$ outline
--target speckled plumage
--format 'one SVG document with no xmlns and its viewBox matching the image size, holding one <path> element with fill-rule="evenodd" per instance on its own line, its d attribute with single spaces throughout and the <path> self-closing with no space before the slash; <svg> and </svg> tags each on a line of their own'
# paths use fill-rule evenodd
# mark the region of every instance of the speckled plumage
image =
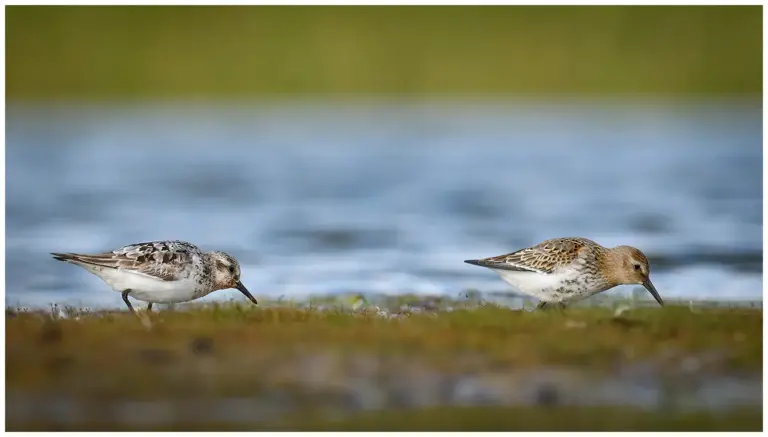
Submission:
<svg viewBox="0 0 768 437">
<path fill-rule="evenodd" d="M 659 303 L 664 304 L 649 279 L 650 268 L 646 256 L 637 249 L 627 246 L 619 246 L 615 248 L 606 248 L 589 239 L 577 237 L 548 239 L 536 245 L 507 254 L 476 260 L 467 260 L 466 263 L 489 268 L 495 271 L 508 283 L 523 293 L 536 297 L 544 303 L 563 303 L 583 299 L 622 284 L 643 284 Z"/>
<path fill-rule="evenodd" d="M 545 273 L 552 273 L 556 267 L 570 265 L 580 256 L 596 259 L 605 248 L 590 240 L 576 237 L 564 238 L 550 239 L 531 247 L 525 248 L 508 254 L 482 259 L 481 261 L 490 265 L 501 264 L 507 269 L 514 268 L 524 271 L 529 271 Z M 587 248 L 586 252 L 581 250 Z"/>
<path fill-rule="evenodd" d="M 122 293 L 129 310 L 133 310 L 127 296 L 151 303 L 178 303 L 197 299 L 217 290 L 229 288 L 236 288 L 252 301 L 257 302 L 240 281 L 240 264 L 231 256 L 223 252 L 203 252 L 195 245 L 182 241 L 154 241 L 128 245 L 112 251 L 96 254 L 52 253 L 55 259 L 78 265 L 99 277 L 114 289 Z"/>
</svg>

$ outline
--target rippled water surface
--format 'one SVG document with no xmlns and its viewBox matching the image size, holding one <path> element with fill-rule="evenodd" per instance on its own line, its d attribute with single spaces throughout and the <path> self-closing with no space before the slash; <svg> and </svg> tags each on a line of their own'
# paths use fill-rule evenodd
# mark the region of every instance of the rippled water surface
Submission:
<svg viewBox="0 0 768 437">
<path fill-rule="evenodd" d="M 496 255 L 552 237 L 580 235 L 607 245 L 630 244 L 643 249 L 651 260 L 655 285 L 665 298 L 741 300 L 762 300 L 762 151 L 761 110 L 758 103 L 700 103 L 689 105 L 550 103 L 523 102 L 314 104 L 246 105 L 153 105 L 125 107 L 11 105 L 7 111 L 7 192 L 6 196 L 7 304 L 38 306 L 52 302 L 121 307 L 120 296 L 86 271 L 50 259 L 50 251 L 90 252 L 153 239 L 186 239 L 208 249 L 228 250 L 241 261 L 244 283 L 258 296 L 272 297 L 349 292 L 414 293 L 455 295 L 470 288 L 486 292 L 511 291 L 493 272 L 461 262 L 465 259 Z M 241 296 L 235 290 L 213 293 L 206 300 Z M 632 287 L 618 287 L 612 294 L 631 293 Z"/>
</svg>

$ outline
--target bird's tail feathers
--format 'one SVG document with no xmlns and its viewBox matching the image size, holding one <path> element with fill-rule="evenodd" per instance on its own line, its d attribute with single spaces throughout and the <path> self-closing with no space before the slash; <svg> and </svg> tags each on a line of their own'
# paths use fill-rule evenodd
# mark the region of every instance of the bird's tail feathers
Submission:
<svg viewBox="0 0 768 437">
<path fill-rule="evenodd" d="M 112 258 L 111 254 L 90 255 L 71 253 L 51 253 L 54 259 L 65 262 L 82 265 L 83 264 L 98 266 L 103 267 L 115 268 L 116 266 Z"/>
</svg>

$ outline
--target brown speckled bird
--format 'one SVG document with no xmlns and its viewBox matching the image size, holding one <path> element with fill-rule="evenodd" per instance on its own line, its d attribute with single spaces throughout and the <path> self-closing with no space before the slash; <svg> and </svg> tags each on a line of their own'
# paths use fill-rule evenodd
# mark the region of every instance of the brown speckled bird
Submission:
<svg viewBox="0 0 768 437">
<path fill-rule="evenodd" d="M 639 250 L 630 246 L 619 246 L 612 248 L 606 248 L 586 238 L 571 237 L 546 240 L 540 244 L 503 255 L 476 260 L 465 260 L 466 263 L 486 267 L 495 271 L 508 283 L 524 294 L 535 297 L 541 301 L 538 308 L 543 308 L 549 304 L 556 304 L 561 307 L 566 303 L 583 299 L 612 288 L 618 285 L 635 284 L 643 285 L 651 294 L 659 304 L 663 306 L 663 301 L 649 278 L 650 268 L 647 257 Z"/>
</svg>

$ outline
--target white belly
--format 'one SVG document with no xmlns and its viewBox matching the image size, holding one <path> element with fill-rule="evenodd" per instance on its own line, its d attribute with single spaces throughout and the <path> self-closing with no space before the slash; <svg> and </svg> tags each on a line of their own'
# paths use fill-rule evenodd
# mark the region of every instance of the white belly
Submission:
<svg viewBox="0 0 768 437">
<path fill-rule="evenodd" d="M 175 281 L 165 281 L 146 275 L 123 270 L 119 270 L 89 266 L 88 270 L 97 275 L 116 291 L 121 292 L 127 289 L 132 290 L 129 296 L 142 301 L 157 303 L 179 303 L 189 301 L 201 297 L 203 293 L 195 292 L 200 286 L 191 278 Z"/>
<path fill-rule="evenodd" d="M 564 302 L 586 298 L 600 290 L 591 290 L 584 282 L 579 280 L 580 276 L 579 272 L 571 269 L 554 272 L 550 274 L 531 272 L 524 272 L 496 269 L 492 269 L 500 275 L 502 279 L 520 292 L 546 302 Z"/>
</svg>

